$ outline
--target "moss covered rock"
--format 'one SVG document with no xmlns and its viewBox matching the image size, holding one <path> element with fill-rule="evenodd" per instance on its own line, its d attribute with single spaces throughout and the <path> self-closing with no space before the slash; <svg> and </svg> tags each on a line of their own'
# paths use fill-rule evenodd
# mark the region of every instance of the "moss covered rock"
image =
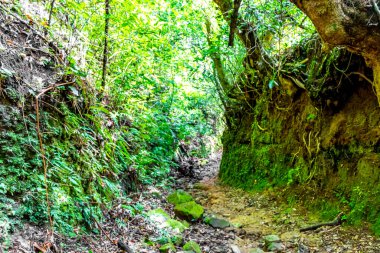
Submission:
<svg viewBox="0 0 380 253">
<path fill-rule="evenodd" d="M 172 204 L 176 205 L 188 202 L 193 201 L 193 197 L 188 193 L 182 190 L 178 190 L 174 192 L 167 197 L 167 201 Z"/>
<path fill-rule="evenodd" d="M 184 219 L 188 221 L 193 221 L 197 220 L 203 216 L 204 210 L 202 206 L 198 204 L 194 201 L 190 201 L 185 203 L 179 204 L 175 206 L 174 211 L 177 217 Z"/>
<path fill-rule="evenodd" d="M 215 228 L 223 228 L 221 229 L 228 227 L 232 225 L 226 220 L 210 216 L 209 217 L 205 217 L 204 220 L 205 223 Z"/>
</svg>

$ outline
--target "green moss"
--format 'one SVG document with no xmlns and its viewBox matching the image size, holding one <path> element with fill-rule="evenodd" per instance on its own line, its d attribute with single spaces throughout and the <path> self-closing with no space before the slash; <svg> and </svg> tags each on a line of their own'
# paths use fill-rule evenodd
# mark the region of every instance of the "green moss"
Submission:
<svg viewBox="0 0 380 253">
<path fill-rule="evenodd" d="M 188 202 L 193 201 L 193 197 L 188 193 L 182 190 L 178 190 L 174 192 L 167 197 L 167 201 L 170 203 L 175 205 L 184 203 Z"/>
<path fill-rule="evenodd" d="M 188 251 L 192 251 L 196 253 L 201 253 L 201 251 L 200 247 L 197 243 L 193 241 L 191 241 L 187 242 L 183 247 L 183 250 Z"/>
<path fill-rule="evenodd" d="M 166 244 L 165 244 L 159 248 L 159 251 L 165 253 L 169 252 L 174 251 L 176 250 L 174 245 L 172 244 L 174 243 L 168 243 Z"/>
<path fill-rule="evenodd" d="M 176 205 L 174 209 L 175 214 L 180 218 L 190 221 L 194 221 L 197 220 L 203 216 L 204 210 L 202 206 L 198 204 L 194 201 L 189 201 L 191 202 L 188 202 Z"/>
<path fill-rule="evenodd" d="M 172 236 L 170 239 L 170 240 L 173 244 L 177 245 L 177 246 L 182 244 L 183 242 L 183 236 L 181 235 L 174 235 L 176 236 Z"/>
</svg>

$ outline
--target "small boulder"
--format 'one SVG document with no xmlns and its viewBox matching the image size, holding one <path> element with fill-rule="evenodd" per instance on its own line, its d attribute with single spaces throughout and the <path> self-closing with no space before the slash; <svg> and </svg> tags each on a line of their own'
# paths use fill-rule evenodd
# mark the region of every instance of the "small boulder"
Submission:
<svg viewBox="0 0 380 253">
<path fill-rule="evenodd" d="M 195 221 L 202 217 L 204 210 L 202 206 L 198 204 L 194 201 L 190 201 L 185 203 L 179 204 L 175 206 L 174 211 L 177 217 L 184 219 L 188 221 Z"/>
<path fill-rule="evenodd" d="M 155 209 L 148 212 L 147 215 L 154 224 L 159 228 L 170 228 L 170 230 L 177 234 L 182 233 L 185 229 L 189 228 L 189 224 L 185 221 L 180 221 L 173 219 L 170 218 L 169 214 L 166 213 L 163 209 L 159 208 Z"/>
<path fill-rule="evenodd" d="M 184 203 L 193 201 L 193 197 L 188 193 L 182 190 L 178 190 L 174 192 L 167 197 L 167 201 L 172 204 L 175 205 L 181 204 Z"/>
<path fill-rule="evenodd" d="M 151 220 L 161 222 L 165 221 L 170 218 L 170 215 L 166 213 L 163 209 L 159 208 L 158 209 L 150 210 L 147 214 L 147 215 Z"/>
<path fill-rule="evenodd" d="M 191 251 L 197 253 L 202 253 L 200 247 L 196 242 L 192 241 L 188 241 L 183 247 L 183 250 L 187 251 Z"/>
<path fill-rule="evenodd" d="M 206 224 L 207 224 L 215 228 L 219 228 L 223 229 L 231 226 L 231 224 L 226 220 L 218 218 L 212 217 L 206 217 L 204 220 Z"/>
</svg>

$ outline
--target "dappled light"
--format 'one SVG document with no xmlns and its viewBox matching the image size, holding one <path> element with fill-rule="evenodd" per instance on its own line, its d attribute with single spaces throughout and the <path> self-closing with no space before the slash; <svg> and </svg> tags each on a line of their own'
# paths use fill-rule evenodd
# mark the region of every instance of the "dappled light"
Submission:
<svg viewBox="0 0 380 253">
<path fill-rule="evenodd" d="M 142 1 L 88 0 L 2 0 L 0 8 L 0 252 L 92 252 L 191 252 L 195 253 L 310 252 L 380 252 L 380 219 L 380 1 L 226 0 L 146 0 Z"/>
</svg>

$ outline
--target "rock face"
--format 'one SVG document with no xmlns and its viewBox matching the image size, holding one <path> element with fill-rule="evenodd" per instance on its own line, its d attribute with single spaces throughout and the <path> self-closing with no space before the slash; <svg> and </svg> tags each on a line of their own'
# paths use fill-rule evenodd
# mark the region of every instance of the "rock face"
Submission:
<svg viewBox="0 0 380 253">
<path fill-rule="evenodd" d="M 304 40 L 287 52 L 286 59 L 279 72 L 288 73 L 273 77 L 272 73 L 273 66 L 265 60 L 266 54 L 260 51 L 255 27 L 246 30 L 241 28 L 242 41 L 247 50 L 244 75 L 245 80 L 224 89 L 225 95 L 230 97 L 228 109 L 225 114 L 227 126 L 222 138 L 223 146 L 223 154 L 219 178 L 225 183 L 247 189 L 261 189 L 276 186 L 300 186 L 300 191 L 307 184 L 316 186 L 305 195 L 315 199 L 316 191 L 321 191 L 325 195 L 351 196 L 356 209 L 352 213 L 360 212 L 360 208 L 372 206 L 376 209 L 363 215 L 375 224 L 380 224 L 380 186 L 371 180 L 363 179 L 363 175 L 376 171 L 373 179 L 379 181 L 380 145 L 380 69 L 379 56 L 380 28 L 378 24 L 378 1 L 310 0 L 293 0 L 293 2 L 311 18 L 322 38 L 313 37 Z M 231 1 L 221 0 L 214 0 L 227 20 L 233 7 Z M 338 48 L 330 49 L 321 40 L 331 44 L 347 46 L 347 49 Z M 233 94 L 234 87 L 239 87 L 240 94 Z M 218 77 L 222 82 L 226 73 L 221 73 Z M 364 197 L 356 197 L 358 192 L 364 193 Z M 278 82 L 280 86 L 273 86 L 273 82 Z M 373 19 L 377 25 L 370 25 Z M 377 96 L 373 89 L 373 85 L 377 91 Z"/>
<path fill-rule="evenodd" d="M 349 79 L 335 80 L 338 75 L 330 73 L 324 83 L 305 84 L 306 90 L 298 89 L 295 96 L 289 96 L 279 89 L 275 99 L 270 98 L 264 94 L 256 99 L 251 108 L 237 109 L 233 114 L 236 124 L 225 130 L 222 139 L 224 148 L 219 177 L 225 183 L 247 189 L 261 189 L 274 186 L 301 185 L 307 182 L 317 185 L 310 194 L 301 194 L 305 197 L 317 195 L 315 191 L 324 191 L 324 194 L 335 196 L 334 191 L 342 195 L 355 196 L 354 189 L 359 189 L 363 196 L 354 200 L 356 208 L 366 204 L 375 208 L 374 213 L 380 213 L 380 185 L 374 182 L 380 180 L 379 168 L 380 164 L 380 109 L 371 84 L 359 78 L 354 81 Z M 352 56 L 350 72 L 356 72 L 365 65 L 364 60 L 357 56 Z M 349 63 L 348 53 L 340 52 L 341 56 L 337 57 L 336 64 Z M 380 219 L 370 214 L 369 220 L 374 223 L 380 222 Z M 371 71 L 365 70 L 366 75 L 371 76 Z M 346 87 L 338 90 L 338 86 Z M 318 87 L 318 91 L 313 88 Z"/>
<path fill-rule="evenodd" d="M 339 0 L 334 1 L 326 0 L 321 0 L 317 1 L 309 0 L 305 1 L 297 0 L 292 0 L 300 9 L 308 15 L 317 29 L 323 40 L 332 45 L 337 46 L 345 46 L 353 52 L 363 55 L 366 59 L 367 63 L 374 69 L 374 80 L 373 85 L 376 90 L 379 104 L 380 102 L 380 46 L 380 28 L 379 24 L 380 20 L 380 16 L 379 7 L 377 1 L 349 0 L 351 1 Z"/>
</svg>

